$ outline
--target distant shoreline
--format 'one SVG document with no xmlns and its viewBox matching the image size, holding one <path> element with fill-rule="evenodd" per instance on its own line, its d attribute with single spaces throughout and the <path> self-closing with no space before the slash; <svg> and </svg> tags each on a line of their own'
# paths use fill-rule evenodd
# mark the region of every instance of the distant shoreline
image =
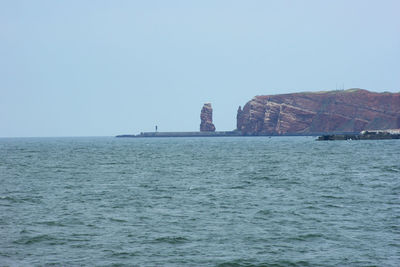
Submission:
<svg viewBox="0 0 400 267">
<path fill-rule="evenodd" d="M 172 137 L 176 138 L 183 137 L 250 137 L 263 136 L 267 137 L 278 136 L 318 136 L 330 134 L 336 134 L 353 135 L 358 134 L 357 132 L 323 133 L 308 133 L 300 134 L 302 133 L 280 134 L 281 135 L 275 134 L 244 134 L 239 131 L 225 131 L 205 132 L 198 131 L 194 132 L 143 132 L 137 135 L 131 134 L 116 135 L 117 138 L 143 138 L 166 137 Z"/>
</svg>

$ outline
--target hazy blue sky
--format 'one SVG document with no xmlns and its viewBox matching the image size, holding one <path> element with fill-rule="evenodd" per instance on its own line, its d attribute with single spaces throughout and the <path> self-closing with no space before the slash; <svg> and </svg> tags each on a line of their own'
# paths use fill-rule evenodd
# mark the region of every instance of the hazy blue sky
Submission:
<svg viewBox="0 0 400 267">
<path fill-rule="evenodd" d="M 305 91 L 331 90 L 344 84 L 345 88 L 357 87 L 377 91 L 400 91 L 400 1 L 377 0 L 373 1 L 362 0 L 254 1 L 199 1 L 116 1 L 53 1 L 36 1 L 0 0 L 0 136 L 93 136 L 152 131 L 157 123 L 160 131 L 193 131 L 199 129 L 201 108 L 204 102 L 211 102 L 214 109 L 214 120 L 217 130 L 233 130 L 236 125 L 236 112 L 239 105 L 243 105 L 255 95 Z"/>
</svg>

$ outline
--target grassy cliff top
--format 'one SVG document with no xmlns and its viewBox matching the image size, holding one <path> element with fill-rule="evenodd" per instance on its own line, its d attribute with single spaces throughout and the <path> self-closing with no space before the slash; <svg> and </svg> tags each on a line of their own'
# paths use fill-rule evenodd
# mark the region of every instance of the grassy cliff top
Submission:
<svg viewBox="0 0 400 267">
<path fill-rule="evenodd" d="M 312 91 L 300 92 L 300 94 L 305 93 L 323 94 L 340 93 L 350 93 L 360 91 L 365 91 L 369 92 L 368 90 L 357 88 L 349 88 L 351 89 L 342 90 L 338 90 L 322 91 Z"/>
</svg>

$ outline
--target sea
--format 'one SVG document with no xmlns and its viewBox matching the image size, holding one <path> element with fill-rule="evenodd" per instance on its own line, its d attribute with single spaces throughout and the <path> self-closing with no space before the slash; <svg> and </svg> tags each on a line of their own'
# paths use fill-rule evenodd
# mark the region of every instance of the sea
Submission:
<svg viewBox="0 0 400 267">
<path fill-rule="evenodd" d="M 400 140 L 316 141 L 316 137 L 229 137 L 157 138 L 72 137 L 68 138 L 0 138 L 0 266 L 252 266 L 400 266 Z"/>
</svg>

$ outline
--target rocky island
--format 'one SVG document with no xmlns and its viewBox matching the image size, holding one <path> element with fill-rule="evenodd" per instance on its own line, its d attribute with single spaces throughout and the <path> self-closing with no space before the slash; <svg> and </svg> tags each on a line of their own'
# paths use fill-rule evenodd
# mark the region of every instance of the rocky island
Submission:
<svg viewBox="0 0 400 267">
<path fill-rule="evenodd" d="M 313 92 L 258 96 L 247 102 L 243 109 L 239 108 L 237 115 L 237 128 L 243 135 L 270 135 L 332 133 L 358 133 L 363 130 L 374 129 L 389 129 L 400 128 L 400 93 L 377 93 L 359 89 L 350 89 L 348 90 Z"/>
<path fill-rule="evenodd" d="M 145 132 L 138 135 L 120 135 L 116 137 L 192 137 L 249 136 L 258 136 L 319 135 L 342 135 L 359 136 L 362 130 L 383 130 L 400 128 L 400 93 L 392 93 L 386 92 L 378 93 L 360 89 L 348 89 L 331 91 L 309 92 L 286 94 L 256 96 L 245 104 L 243 110 L 240 105 L 237 114 L 237 129 L 230 131 L 216 131 L 212 119 L 213 110 L 210 103 L 205 103 L 201 109 L 200 118 L 200 132 Z M 366 139 L 368 135 L 377 138 L 383 133 L 364 135 L 357 139 Z"/>
</svg>

